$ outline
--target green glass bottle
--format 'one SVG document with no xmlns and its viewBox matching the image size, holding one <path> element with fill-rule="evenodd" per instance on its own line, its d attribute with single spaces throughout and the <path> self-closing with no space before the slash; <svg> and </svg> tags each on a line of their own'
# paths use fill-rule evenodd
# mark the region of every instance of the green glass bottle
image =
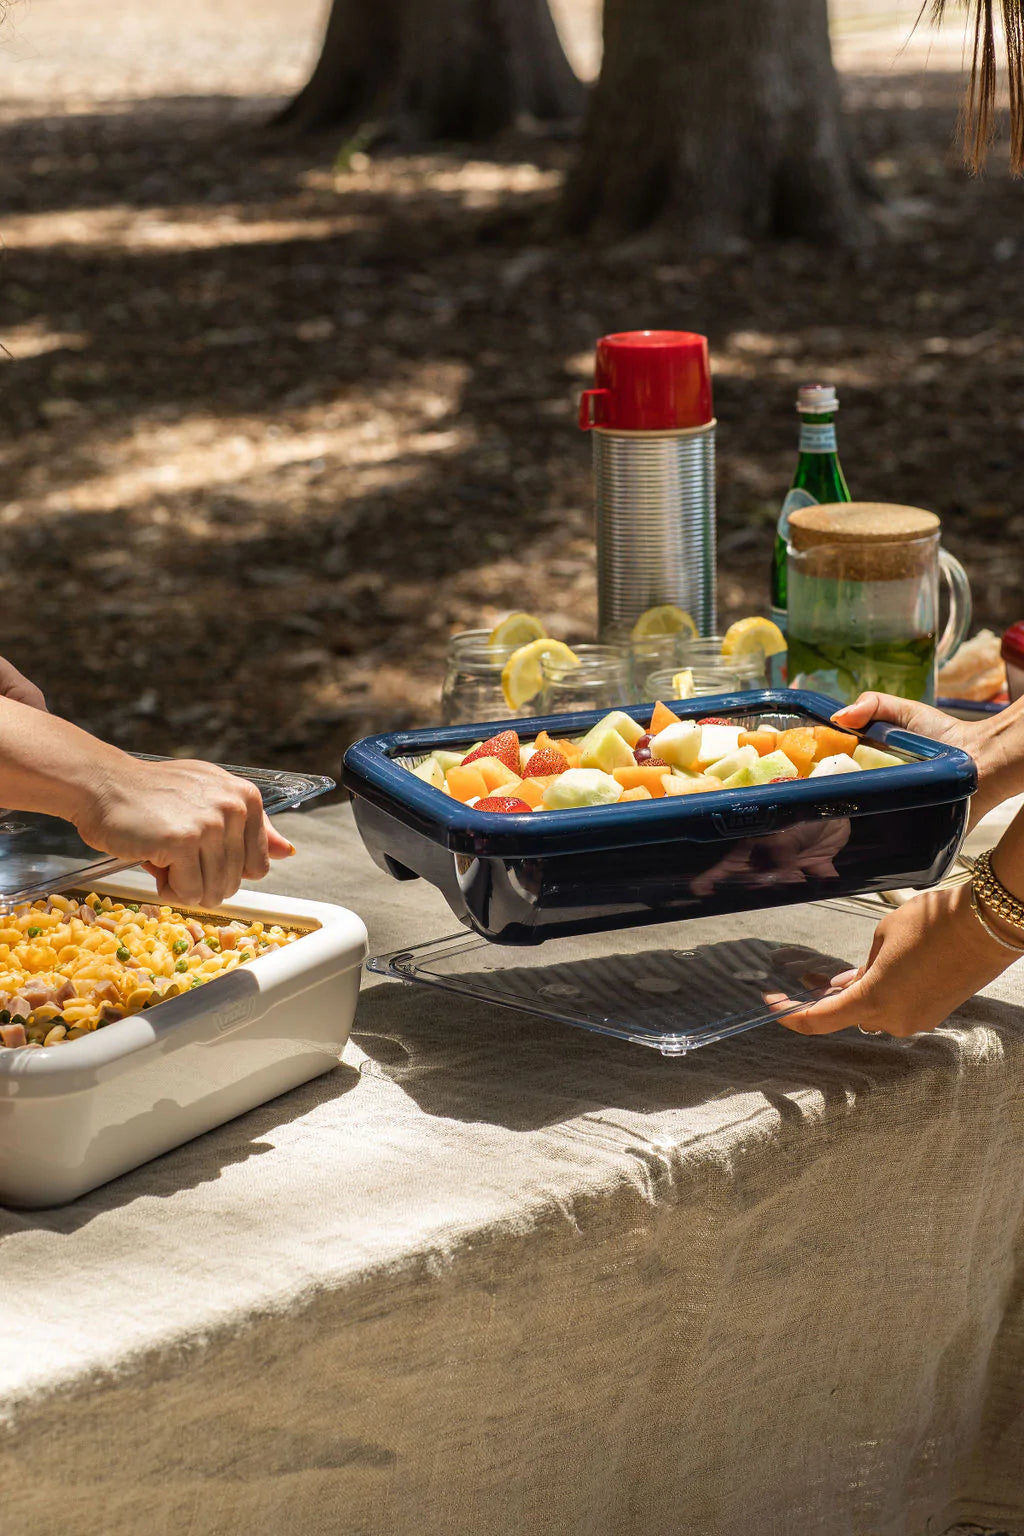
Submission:
<svg viewBox="0 0 1024 1536">
<path fill-rule="evenodd" d="M 852 499 L 838 458 L 834 420 L 839 404 L 834 386 L 804 385 L 799 387 L 796 408 L 800 416 L 799 458 L 790 489 L 782 505 L 777 527 L 771 575 L 771 617 L 785 633 L 786 627 L 787 593 L 787 548 L 789 515 L 798 508 L 818 504 L 848 502 Z"/>
</svg>

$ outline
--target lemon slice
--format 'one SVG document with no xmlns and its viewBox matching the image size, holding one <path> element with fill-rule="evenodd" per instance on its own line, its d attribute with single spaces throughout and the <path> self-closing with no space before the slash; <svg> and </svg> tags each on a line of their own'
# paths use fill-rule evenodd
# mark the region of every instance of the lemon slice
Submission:
<svg viewBox="0 0 1024 1536">
<path fill-rule="evenodd" d="M 775 655 L 786 650 L 786 639 L 779 627 L 772 621 L 759 616 L 753 616 L 739 620 L 730 626 L 723 639 L 722 652 L 723 657 L 743 656 L 759 649 L 767 656 Z"/>
<path fill-rule="evenodd" d="M 519 648 L 535 640 L 547 637 L 547 630 L 540 620 L 530 614 L 523 612 L 514 612 L 498 624 L 488 637 L 488 643 L 491 648 L 498 649 Z"/>
<path fill-rule="evenodd" d="M 517 710 L 535 697 L 541 690 L 543 683 L 542 661 L 547 657 L 569 668 L 579 665 L 579 659 L 571 649 L 563 642 L 545 637 L 539 637 L 513 651 L 502 672 L 502 689 L 506 704 L 512 710 Z"/>
<path fill-rule="evenodd" d="M 674 697 L 681 700 L 696 697 L 696 692 L 693 677 L 692 669 L 686 668 L 672 676 L 672 686 L 674 693 Z"/>
<path fill-rule="evenodd" d="M 690 614 L 673 604 L 663 604 L 648 609 L 637 619 L 630 632 L 632 640 L 640 640 L 662 635 L 685 633 L 694 638 L 698 638 L 698 630 L 695 622 Z"/>
</svg>

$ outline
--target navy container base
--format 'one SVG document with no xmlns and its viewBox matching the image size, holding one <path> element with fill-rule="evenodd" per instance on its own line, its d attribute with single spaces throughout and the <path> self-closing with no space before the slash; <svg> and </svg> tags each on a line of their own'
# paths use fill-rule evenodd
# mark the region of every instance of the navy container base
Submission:
<svg viewBox="0 0 1024 1536">
<path fill-rule="evenodd" d="M 571 810 L 502 815 L 465 807 L 407 771 L 433 749 L 455 750 L 512 727 L 526 740 L 544 728 L 554 737 L 579 736 L 608 712 L 601 711 L 371 736 L 351 746 L 345 757 L 341 779 L 352 794 L 357 828 L 375 864 L 401 880 L 422 877 L 440 890 L 459 921 L 491 941 L 515 945 L 536 944 L 548 938 L 932 884 L 945 874 L 960 847 L 977 778 L 972 758 L 961 751 L 889 726 L 873 725 L 860 737 L 906 759 L 899 766 L 747 788 Z M 828 724 L 836 702 L 803 690 L 775 689 L 668 703 L 681 718 L 721 717 L 746 727 L 767 719 L 780 726 Z M 654 703 L 624 707 L 639 724 L 648 724 Z"/>
</svg>

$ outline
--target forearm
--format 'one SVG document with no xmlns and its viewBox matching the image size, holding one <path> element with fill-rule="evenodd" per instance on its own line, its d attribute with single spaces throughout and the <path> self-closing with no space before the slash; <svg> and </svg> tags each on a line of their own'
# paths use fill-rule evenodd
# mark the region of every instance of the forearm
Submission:
<svg viewBox="0 0 1024 1536">
<path fill-rule="evenodd" d="M 67 721 L 7 698 L 0 698 L 0 800 L 8 809 L 49 813 L 77 823 L 107 781 L 126 763 L 126 755 Z"/>
<path fill-rule="evenodd" d="M 1024 699 L 1021 699 L 982 724 L 972 727 L 968 749 L 978 766 L 979 788 L 972 816 L 972 822 L 1007 799 L 1024 792 Z"/>
</svg>

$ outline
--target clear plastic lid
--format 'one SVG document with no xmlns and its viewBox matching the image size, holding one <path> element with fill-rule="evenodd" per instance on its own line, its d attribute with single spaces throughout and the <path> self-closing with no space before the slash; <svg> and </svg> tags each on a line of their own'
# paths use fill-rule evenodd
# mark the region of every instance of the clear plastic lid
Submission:
<svg viewBox="0 0 1024 1536">
<path fill-rule="evenodd" d="M 809 906 L 733 914 L 635 930 L 553 939 L 534 947 L 500 946 L 466 931 L 367 960 L 368 969 L 391 979 L 433 987 L 651 1047 L 666 1056 L 676 1056 L 768 1023 L 827 994 L 833 976 L 865 960 L 876 922 L 886 909 L 879 904 L 840 901 Z M 841 953 L 835 951 L 837 929 L 842 934 Z"/>
<path fill-rule="evenodd" d="M 87 846 L 71 823 L 52 816 L 0 809 L 0 911 L 54 892 L 85 884 L 129 866 L 126 862 Z M 271 814 L 291 809 L 336 787 L 330 777 L 224 764 L 226 771 L 252 782 L 260 790 L 265 810 Z M 142 753 L 134 755 L 147 762 L 168 760 Z"/>
</svg>

